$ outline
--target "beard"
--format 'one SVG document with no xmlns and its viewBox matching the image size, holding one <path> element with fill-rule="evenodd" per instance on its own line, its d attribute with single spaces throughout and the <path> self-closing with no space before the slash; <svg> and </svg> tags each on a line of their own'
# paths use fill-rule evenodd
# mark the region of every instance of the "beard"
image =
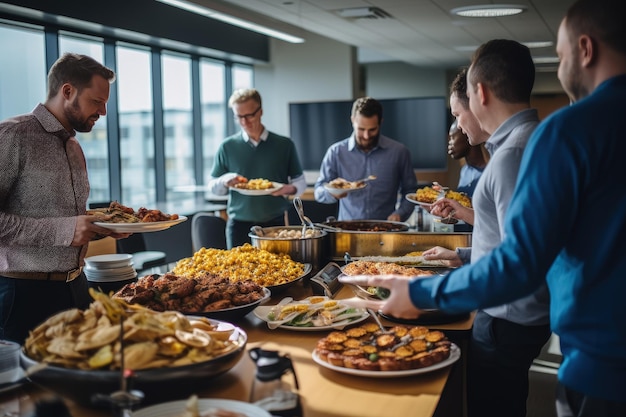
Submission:
<svg viewBox="0 0 626 417">
<path fill-rule="evenodd" d="M 94 126 L 90 122 L 90 118 L 95 118 L 96 121 L 99 117 L 98 113 L 84 118 L 82 115 L 81 109 L 78 100 L 77 96 L 71 104 L 70 108 L 65 110 L 65 115 L 69 123 L 73 129 L 79 132 L 90 132 Z"/>
<path fill-rule="evenodd" d="M 590 93 L 589 89 L 584 85 L 582 72 L 582 68 L 576 60 L 572 59 L 570 65 L 564 69 L 562 83 L 564 89 L 570 98 L 572 102 L 576 102 L 589 95 Z M 572 57 L 576 56 L 577 51 L 572 51 Z"/>
<path fill-rule="evenodd" d="M 363 138 L 357 136 L 357 147 L 363 151 L 368 152 L 375 148 L 378 145 L 379 139 L 380 134 L 377 134 L 377 135 L 366 140 Z"/>
</svg>

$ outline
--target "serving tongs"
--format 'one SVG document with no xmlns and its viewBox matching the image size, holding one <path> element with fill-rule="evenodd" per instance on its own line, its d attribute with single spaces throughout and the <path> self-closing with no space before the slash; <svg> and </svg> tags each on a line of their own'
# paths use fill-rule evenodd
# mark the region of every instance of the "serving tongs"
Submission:
<svg viewBox="0 0 626 417">
<path fill-rule="evenodd" d="M 387 330 L 380 320 L 377 313 L 372 306 L 376 306 L 376 308 L 382 305 L 382 301 L 375 301 L 370 298 L 366 299 L 362 297 L 363 293 L 364 292 L 371 296 L 371 294 L 361 287 L 357 285 L 349 283 L 343 283 L 349 285 L 356 297 L 344 300 L 342 300 L 346 305 L 358 308 L 363 308 L 367 310 L 369 314 L 373 317 L 382 332 L 386 333 Z M 353 260 L 349 252 L 344 252 L 344 261 L 347 266 Z"/>
<path fill-rule="evenodd" d="M 293 204 L 296 211 L 301 221 L 302 226 L 301 239 L 306 239 L 306 230 L 309 226 L 313 231 L 315 228 L 315 226 L 309 217 L 307 217 L 304 213 L 302 201 L 298 196 L 293 199 Z"/>
</svg>

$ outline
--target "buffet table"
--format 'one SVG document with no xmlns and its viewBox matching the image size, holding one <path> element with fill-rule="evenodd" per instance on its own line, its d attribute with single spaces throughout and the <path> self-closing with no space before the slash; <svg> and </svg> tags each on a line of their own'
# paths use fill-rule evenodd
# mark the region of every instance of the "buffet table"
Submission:
<svg viewBox="0 0 626 417">
<path fill-rule="evenodd" d="M 447 415 L 463 416 L 463 392 L 462 385 L 464 352 L 454 365 L 428 373 L 398 378 L 367 378 L 340 373 L 321 367 L 313 361 L 311 354 L 318 340 L 328 332 L 299 332 L 281 329 L 269 330 L 266 324 L 251 313 L 235 323 L 248 333 L 248 348 L 259 346 L 291 355 L 300 386 L 300 393 L 305 417 L 332 417 L 336 416 L 373 417 L 410 415 L 414 417 L 425 417 Z M 228 372 L 216 378 L 213 387 L 198 393 L 201 398 L 218 398 L 248 401 L 255 373 L 255 365 L 246 353 L 235 367 Z M 30 416 L 34 401 L 51 394 L 31 384 L 27 384 L 19 388 L 0 395 L 0 415 Z M 456 323 L 437 325 L 431 327 L 444 330 L 451 340 L 461 347 L 471 328 L 473 315 Z M 111 417 L 112 411 L 88 409 L 66 400 L 73 417 Z M 274 304 L 287 295 L 299 299 L 312 294 L 309 286 L 299 283 L 289 289 L 288 293 L 275 295 L 268 304 Z M 349 287 L 343 287 L 336 298 L 347 298 L 353 295 Z M 440 404 L 443 394 L 446 404 Z M 384 320 L 385 325 L 395 324 Z M 9 412 L 17 410 L 14 415 Z"/>
</svg>

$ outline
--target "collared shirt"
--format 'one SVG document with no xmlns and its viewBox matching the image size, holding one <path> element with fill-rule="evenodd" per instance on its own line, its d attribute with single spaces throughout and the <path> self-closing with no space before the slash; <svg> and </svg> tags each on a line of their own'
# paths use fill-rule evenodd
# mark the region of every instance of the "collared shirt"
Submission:
<svg viewBox="0 0 626 417">
<path fill-rule="evenodd" d="M 403 197 L 407 194 L 414 193 L 417 188 L 417 180 L 412 166 L 410 151 L 402 144 L 380 134 L 378 145 L 368 153 L 358 149 L 354 135 L 334 144 L 328 149 L 322 162 L 319 177 L 316 182 L 314 192 L 316 201 L 323 203 L 333 203 L 338 200 L 324 189 L 324 184 L 340 177 L 350 181 L 358 180 L 371 175 L 377 176 L 376 180 L 369 181 L 363 189 L 349 193 L 346 197 L 339 199 L 339 207 L 338 220 L 386 220 L 391 214 L 398 213 L 404 222 L 411 215 L 414 209 L 414 205 Z"/>
<path fill-rule="evenodd" d="M 86 204 L 89 193 L 89 185 L 82 155 L 66 145 L 75 132 L 68 132 L 44 105 L 40 104 L 29 114 L 10 118 L 0 124 L 0 272 L 41 272 L 68 271 L 81 265 L 87 247 L 70 247 L 74 235 L 76 216 L 86 214 Z"/>
<path fill-rule="evenodd" d="M 469 196 L 472 197 L 478 181 L 484 170 L 484 168 L 478 168 L 473 166 L 466 163 L 461 167 L 460 172 L 459 182 L 456 191 L 465 193 Z"/>
<path fill-rule="evenodd" d="M 491 157 L 478 183 L 473 196 L 473 203 L 475 211 L 475 219 L 472 240 L 471 262 L 475 262 L 496 247 L 504 239 L 504 220 L 518 176 L 519 168 L 528 139 L 539 122 L 537 111 L 533 109 L 527 109 L 519 112 L 509 118 L 496 129 L 485 144 L 485 146 Z M 547 324 L 549 320 L 549 295 L 545 284 L 538 292 L 510 303 L 483 310 L 489 315 L 525 325 L 534 325 Z"/>
<path fill-rule="evenodd" d="M 228 193 L 228 188 L 225 184 L 239 174 L 236 172 L 228 172 L 218 177 L 211 177 L 209 184 L 209 191 L 216 195 L 224 195 Z M 287 183 L 295 186 L 296 190 L 294 197 L 302 195 L 306 190 L 306 180 L 304 174 L 295 176 L 294 178 L 289 177 Z M 269 136 L 269 132 L 265 127 L 259 138 L 258 142 L 251 139 L 245 131 L 241 130 L 241 135 L 245 142 L 254 147 L 258 147 L 261 142 L 265 142 Z"/>
<path fill-rule="evenodd" d="M 559 337 L 564 359 L 559 369 L 559 381 L 570 388 L 590 396 L 622 402 L 626 395 L 626 306 L 623 296 L 626 292 L 626 256 L 626 187 L 623 157 L 626 153 L 626 143 L 621 122 L 626 92 L 626 75 L 619 75 L 603 82 L 588 97 L 554 113 L 538 126 L 530 139 L 522 160 L 517 183 L 505 220 L 505 234 L 503 243 L 476 262 L 440 277 L 412 280 L 409 293 L 414 304 L 422 308 L 437 308 L 449 312 L 470 311 L 478 307 L 506 302 L 533 291 L 547 280 L 551 296 L 551 327 Z"/>
<path fill-rule="evenodd" d="M 264 128 L 260 136 L 258 141 L 251 139 L 249 135 L 243 130 L 241 132 L 243 138 L 246 142 L 255 147 L 259 145 L 261 141 L 266 141 L 269 135 L 269 131 L 268 130 Z"/>
<path fill-rule="evenodd" d="M 241 175 L 249 179 L 261 178 L 280 183 L 290 183 L 297 188 L 296 197 L 306 190 L 306 183 L 295 146 L 290 139 L 270 132 L 264 129 L 259 142 L 255 143 L 242 131 L 225 139 L 220 146 L 216 155 L 209 183 L 209 191 L 217 195 L 226 195 L 229 191 L 225 184 L 237 175 Z M 248 196 L 235 192 L 231 192 L 227 210 L 229 217 L 239 221 L 265 222 L 283 214 L 290 204 L 285 198 L 272 196 Z"/>
</svg>

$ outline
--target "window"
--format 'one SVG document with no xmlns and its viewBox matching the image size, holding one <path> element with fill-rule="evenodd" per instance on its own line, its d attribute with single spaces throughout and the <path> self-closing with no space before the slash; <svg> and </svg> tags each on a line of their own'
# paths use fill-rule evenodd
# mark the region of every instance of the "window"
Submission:
<svg viewBox="0 0 626 417">
<path fill-rule="evenodd" d="M 224 115 L 230 112 L 226 104 L 227 98 L 225 92 L 225 73 L 223 65 L 213 62 L 204 60 L 200 64 L 201 103 L 203 157 L 204 173 L 203 177 L 206 184 L 209 181 L 215 155 L 222 140 L 227 136 L 226 129 L 226 119 Z"/>
<path fill-rule="evenodd" d="M 109 165 L 95 162 L 103 158 L 108 159 L 107 117 L 102 115 L 95 125 L 91 132 L 78 132 L 76 136 L 80 143 L 86 158 L 91 191 L 87 202 L 97 202 L 108 201 L 110 197 Z M 101 41 L 76 37 L 68 34 L 59 35 L 59 42 L 60 54 L 68 52 L 77 53 L 90 56 L 99 62 L 104 64 L 104 49 Z"/>
<path fill-rule="evenodd" d="M 165 144 L 165 179 L 167 191 L 167 199 L 175 198 L 175 194 L 170 197 L 171 192 L 176 193 L 175 187 L 195 184 L 193 151 L 194 152 L 192 132 L 192 110 L 191 59 L 186 57 L 162 54 L 162 86 L 163 96 L 164 126 L 167 133 L 164 138 Z"/>
<path fill-rule="evenodd" d="M 238 65 L 234 65 L 232 70 L 233 76 L 233 90 L 243 88 L 251 88 L 253 85 L 253 72 L 251 68 L 246 66 Z"/>
<path fill-rule="evenodd" d="M 45 101 L 46 95 L 46 73 L 44 43 L 44 35 L 42 29 L 4 25 L 0 23 L 0 54 L 3 58 L 3 62 L 0 68 L 0 121 L 14 116 L 31 112 L 37 104 Z"/>
<path fill-rule="evenodd" d="M 117 81 L 119 108 L 119 120 L 120 128 L 124 133 L 120 140 L 121 176 L 122 192 L 121 201 L 129 206 L 144 205 L 156 201 L 156 185 L 154 159 L 155 151 L 155 143 L 152 126 L 154 122 L 150 56 L 150 52 L 142 49 L 117 46 Z"/>
<path fill-rule="evenodd" d="M 253 86 L 253 70 L 251 66 L 178 50 L 166 50 L 113 37 L 119 34 L 101 34 L 94 25 L 88 34 L 71 31 L 58 21 L 49 26 L 43 20 L 37 24 L 0 19 L 0 55 L 10 58 L 0 68 L 0 120 L 29 112 L 46 98 L 47 59 L 54 59 L 57 43 L 59 54 L 70 52 L 86 54 L 116 71 L 116 80 L 111 89 L 111 97 L 107 108 L 108 116 L 101 117 L 91 132 L 76 134 L 86 156 L 91 192 L 88 203 L 115 200 L 130 206 L 153 206 L 159 200 L 173 201 L 193 197 L 193 193 L 178 192 L 177 187 L 208 183 L 215 154 L 223 139 L 234 132 L 235 128 L 227 101 L 233 89 Z M 48 44 L 53 50 L 45 50 Z"/>
</svg>

